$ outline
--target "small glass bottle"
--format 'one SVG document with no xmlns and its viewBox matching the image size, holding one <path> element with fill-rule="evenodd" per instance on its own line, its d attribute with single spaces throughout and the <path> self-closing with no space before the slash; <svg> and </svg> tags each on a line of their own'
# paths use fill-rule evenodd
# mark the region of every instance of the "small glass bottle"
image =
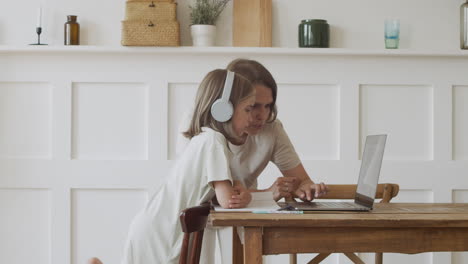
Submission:
<svg viewBox="0 0 468 264">
<path fill-rule="evenodd" d="M 67 17 L 67 21 L 64 25 L 64 45 L 79 45 L 80 43 L 80 27 L 79 23 L 76 22 L 77 18 L 77 16 L 73 15 L 68 15 Z"/>
<path fill-rule="evenodd" d="M 461 5 L 460 22 L 460 35 L 461 45 L 461 49 L 468 49 L 468 0 L 466 0 L 464 4 Z"/>
</svg>

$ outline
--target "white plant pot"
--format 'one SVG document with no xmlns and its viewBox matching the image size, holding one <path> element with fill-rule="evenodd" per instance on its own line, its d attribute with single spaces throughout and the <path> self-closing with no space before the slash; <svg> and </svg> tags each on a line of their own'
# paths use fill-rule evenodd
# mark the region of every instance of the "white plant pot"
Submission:
<svg viewBox="0 0 468 264">
<path fill-rule="evenodd" d="M 214 46 L 215 42 L 216 27 L 213 25 L 192 25 L 191 28 L 191 33 L 193 44 L 193 46 Z"/>
</svg>

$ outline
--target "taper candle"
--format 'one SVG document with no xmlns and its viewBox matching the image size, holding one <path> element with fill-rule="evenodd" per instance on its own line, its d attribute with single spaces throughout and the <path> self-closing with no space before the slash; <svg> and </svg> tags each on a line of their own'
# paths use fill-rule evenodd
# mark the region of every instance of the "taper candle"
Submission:
<svg viewBox="0 0 468 264">
<path fill-rule="evenodd" d="M 39 28 L 41 27 L 42 17 L 42 7 L 39 7 L 37 11 L 37 27 Z"/>
</svg>

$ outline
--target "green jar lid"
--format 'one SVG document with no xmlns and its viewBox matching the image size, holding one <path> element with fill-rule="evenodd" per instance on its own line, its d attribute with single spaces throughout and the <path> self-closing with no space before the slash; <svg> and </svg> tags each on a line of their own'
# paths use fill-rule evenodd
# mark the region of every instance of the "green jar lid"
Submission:
<svg viewBox="0 0 468 264">
<path fill-rule="evenodd" d="M 327 23 L 327 20 L 321 19 L 305 19 L 301 20 L 301 23 Z"/>
</svg>

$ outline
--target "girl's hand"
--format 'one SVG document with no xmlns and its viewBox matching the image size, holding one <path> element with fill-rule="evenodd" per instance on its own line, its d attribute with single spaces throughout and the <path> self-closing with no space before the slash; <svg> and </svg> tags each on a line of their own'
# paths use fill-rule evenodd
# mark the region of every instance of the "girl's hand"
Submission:
<svg viewBox="0 0 468 264">
<path fill-rule="evenodd" d="M 294 177 L 278 177 L 271 187 L 268 190 L 273 192 L 273 197 L 275 201 L 277 201 L 284 197 L 285 198 L 291 198 L 299 186 L 300 182 L 298 178 Z"/>
<path fill-rule="evenodd" d="M 230 199 L 229 200 L 229 208 L 243 208 L 247 206 L 250 202 L 252 198 L 251 193 L 241 184 L 236 184 L 233 188 L 234 192 Z"/>
</svg>

